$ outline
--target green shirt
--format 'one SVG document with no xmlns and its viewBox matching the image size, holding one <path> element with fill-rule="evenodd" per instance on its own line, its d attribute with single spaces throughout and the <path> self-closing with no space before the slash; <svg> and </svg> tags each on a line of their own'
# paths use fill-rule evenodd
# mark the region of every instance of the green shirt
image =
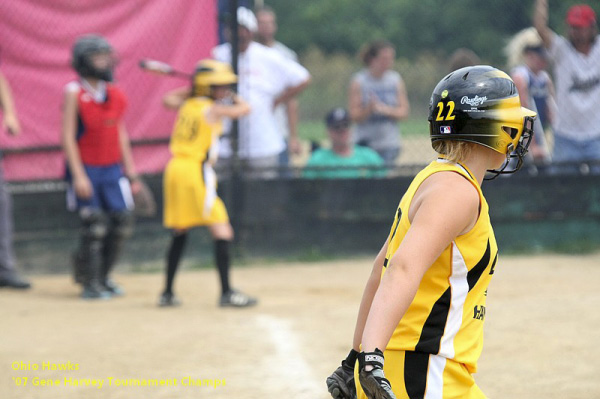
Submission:
<svg viewBox="0 0 600 399">
<path fill-rule="evenodd" d="M 333 179 L 344 178 L 364 178 L 381 177 L 385 175 L 386 171 L 383 167 L 384 163 L 383 159 L 373 150 L 369 148 L 360 146 L 354 146 L 352 155 L 344 157 L 339 155 L 330 149 L 319 149 L 314 152 L 306 165 L 307 169 L 303 170 L 303 176 L 307 178 L 329 178 Z"/>
</svg>

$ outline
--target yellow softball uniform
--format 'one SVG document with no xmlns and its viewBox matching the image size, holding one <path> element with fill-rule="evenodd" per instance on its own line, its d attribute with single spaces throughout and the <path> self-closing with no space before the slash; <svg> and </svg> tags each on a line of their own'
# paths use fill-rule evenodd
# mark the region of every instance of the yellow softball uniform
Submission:
<svg viewBox="0 0 600 399">
<path fill-rule="evenodd" d="M 163 180 L 164 204 L 163 222 L 165 227 L 178 229 L 228 222 L 229 220 L 225 206 L 216 193 L 217 182 L 215 173 L 211 166 L 216 160 L 216 154 L 219 136 L 222 130 L 221 123 L 208 123 L 205 116 L 208 109 L 213 103 L 211 99 L 204 97 L 195 97 L 187 100 L 180 109 L 178 115 L 170 142 L 170 149 L 172 156 L 166 167 Z"/>
<path fill-rule="evenodd" d="M 475 383 L 471 374 L 477 371 L 477 361 L 481 353 L 483 341 L 483 323 L 485 318 L 487 289 L 497 261 L 497 245 L 489 217 L 488 206 L 478 183 L 467 168 L 440 158 L 429 165 L 416 176 L 400 202 L 389 237 L 385 266 L 398 248 L 409 228 L 408 212 L 414 195 L 424 180 L 436 172 L 451 171 L 461 174 L 474 185 L 480 195 L 480 215 L 474 227 L 468 232 L 456 238 L 442 253 L 423 276 L 415 297 L 396 328 L 385 351 L 384 371 L 398 398 L 486 398 Z M 360 398 L 366 398 L 359 386 Z"/>
</svg>

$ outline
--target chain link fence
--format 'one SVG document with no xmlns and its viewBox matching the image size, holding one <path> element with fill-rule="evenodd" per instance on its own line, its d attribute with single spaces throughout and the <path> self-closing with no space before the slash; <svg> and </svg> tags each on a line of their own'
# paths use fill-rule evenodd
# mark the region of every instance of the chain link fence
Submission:
<svg viewBox="0 0 600 399">
<path fill-rule="evenodd" d="M 169 157 L 167 144 L 176 113 L 162 107 L 162 95 L 176 87 L 189 84 L 188 80 L 150 74 L 140 70 L 139 63 L 141 59 L 154 59 L 167 62 L 181 70 L 192 72 L 197 59 L 209 57 L 211 48 L 217 43 L 217 7 L 213 0 L 181 0 L 174 4 L 156 0 L 145 1 L 87 0 L 80 2 L 47 2 L 33 1 L 1 2 L 0 7 L 0 69 L 10 84 L 22 130 L 18 137 L 0 136 L 1 147 L 4 154 L 3 166 L 6 178 L 11 181 L 61 179 L 64 174 L 64 158 L 60 149 L 61 116 L 65 85 L 78 77 L 70 65 L 72 45 L 80 35 L 95 33 L 104 36 L 112 45 L 119 60 L 115 70 L 115 82 L 126 94 L 128 101 L 124 121 L 134 147 L 134 155 L 138 168 L 145 173 L 160 173 Z"/>
<path fill-rule="evenodd" d="M 297 52 L 299 61 L 311 72 L 312 84 L 298 97 L 300 106 L 298 128 L 302 149 L 292 155 L 290 165 L 296 172 L 279 175 L 302 177 L 301 171 L 315 147 L 331 146 L 323 119 L 328 111 L 339 106 L 348 108 L 350 83 L 354 75 L 364 67 L 358 56 L 362 47 L 375 39 L 389 40 L 395 48 L 396 56 L 391 69 L 400 73 L 405 84 L 411 113 L 398 123 L 398 133 L 402 141 L 402 149 L 394 164 L 397 168 L 387 168 L 392 175 L 408 165 L 423 165 L 436 156 L 429 145 L 427 117 L 430 93 L 437 82 L 452 69 L 453 55 L 465 49 L 473 50 L 474 57 L 461 62 L 489 64 L 508 71 L 509 66 L 506 48 L 512 38 L 523 29 L 531 26 L 534 1 L 508 1 L 502 6 L 465 0 L 463 4 L 450 5 L 431 0 L 419 11 L 406 2 L 386 2 L 370 8 L 341 1 L 329 2 L 325 5 L 315 1 L 294 4 L 281 0 L 182 0 L 172 4 L 159 1 L 128 2 L 88 0 L 81 3 L 39 2 L 34 1 L 4 2 L 0 6 L 0 68 L 11 84 L 24 134 L 11 140 L 3 136 L 0 143 L 5 157 L 3 162 L 6 179 L 14 181 L 61 179 L 64 162 L 59 146 L 63 85 L 76 78 L 69 66 L 70 48 L 77 36 L 91 31 L 105 35 L 116 49 L 121 61 L 116 70 L 117 81 L 129 97 L 129 107 L 125 119 L 134 147 L 134 157 L 142 173 L 160 174 L 169 157 L 167 143 L 176 113 L 161 106 L 162 96 L 172 88 L 188 84 L 187 80 L 151 75 L 139 69 L 139 60 L 148 58 L 166 62 L 178 69 L 191 72 L 197 60 L 210 56 L 213 48 L 225 38 L 224 29 L 230 20 L 232 6 L 271 7 L 279 23 L 275 36 Z M 550 26 L 558 32 L 565 34 L 564 14 L 573 1 L 551 2 Z M 549 153 L 552 149 L 552 128 L 547 126 Z M 445 18 L 431 11 L 443 5 Z M 471 15 L 463 15 L 463 7 L 473 7 Z M 522 47 L 512 45 L 510 52 L 522 51 Z"/>
</svg>

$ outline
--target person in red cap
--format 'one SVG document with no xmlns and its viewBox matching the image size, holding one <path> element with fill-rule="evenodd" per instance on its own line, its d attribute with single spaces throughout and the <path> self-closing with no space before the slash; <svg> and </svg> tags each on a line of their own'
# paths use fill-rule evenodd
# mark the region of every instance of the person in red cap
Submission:
<svg viewBox="0 0 600 399">
<path fill-rule="evenodd" d="M 554 130 L 554 146 L 553 161 L 559 163 L 592 163 L 580 169 L 588 172 L 590 165 L 593 173 L 600 173 L 600 113 L 597 109 L 600 105 L 600 45 L 596 21 L 596 14 L 590 6 L 584 4 L 572 6 L 567 12 L 566 21 L 568 27 L 567 38 L 557 34 L 548 27 L 548 0 L 536 0 L 534 16 L 534 25 L 547 49 L 554 66 L 554 74 L 556 89 L 557 112 Z"/>
</svg>

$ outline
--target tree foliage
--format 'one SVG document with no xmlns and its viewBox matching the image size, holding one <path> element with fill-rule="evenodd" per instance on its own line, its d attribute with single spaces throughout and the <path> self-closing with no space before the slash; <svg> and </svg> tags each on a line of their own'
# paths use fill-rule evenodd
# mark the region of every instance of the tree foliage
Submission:
<svg viewBox="0 0 600 399">
<path fill-rule="evenodd" d="M 265 3 L 274 8 L 278 15 L 279 25 L 279 39 L 300 53 L 313 46 L 326 53 L 337 53 L 356 54 L 362 44 L 371 40 L 384 38 L 394 43 L 400 56 L 412 59 L 423 52 L 432 53 L 445 57 L 460 47 L 472 48 L 484 60 L 493 64 L 504 63 L 502 49 L 511 35 L 532 24 L 534 0 L 390 0 L 368 1 L 344 0 L 270 0 Z M 564 16 L 568 7 L 581 1 L 575 0 L 550 0 L 550 26 L 559 33 L 564 31 Z"/>
</svg>

